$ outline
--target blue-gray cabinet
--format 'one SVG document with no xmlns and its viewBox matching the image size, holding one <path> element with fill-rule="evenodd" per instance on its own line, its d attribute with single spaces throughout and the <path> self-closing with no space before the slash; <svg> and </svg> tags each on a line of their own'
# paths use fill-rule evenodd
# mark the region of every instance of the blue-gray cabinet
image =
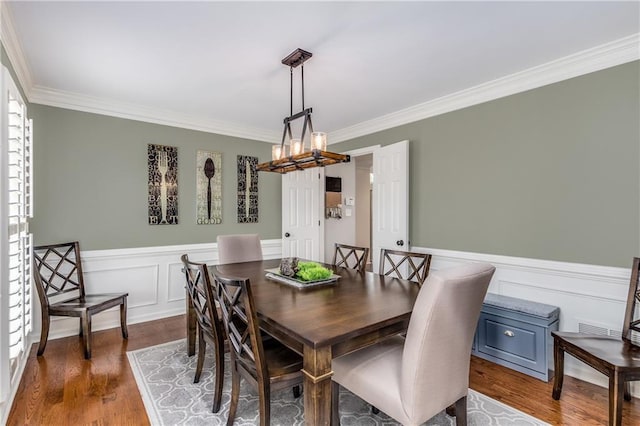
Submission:
<svg viewBox="0 0 640 426">
<path fill-rule="evenodd" d="M 559 308 L 554 306 L 511 297 L 488 293 L 483 304 L 473 344 L 472 354 L 537 378 L 546 381 L 552 377 L 553 363 L 553 342 L 551 331 L 558 330 Z"/>
</svg>

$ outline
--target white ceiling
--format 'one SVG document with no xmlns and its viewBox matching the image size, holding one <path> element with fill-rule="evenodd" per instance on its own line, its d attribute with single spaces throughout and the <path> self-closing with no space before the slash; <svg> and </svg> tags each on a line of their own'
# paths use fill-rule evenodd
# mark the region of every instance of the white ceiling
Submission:
<svg viewBox="0 0 640 426">
<path fill-rule="evenodd" d="M 314 57 L 305 64 L 306 107 L 312 106 L 315 129 L 334 133 L 507 76 L 640 32 L 638 1 L 625 2 L 175 2 L 95 2 L 22 1 L 5 3 L 17 46 L 9 49 L 23 58 L 23 84 L 32 101 L 77 109 L 133 111 L 148 121 L 150 117 L 181 117 L 183 122 L 209 123 L 208 128 L 229 134 L 225 129 L 243 129 L 260 139 L 271 140 L 280 138 L 283 117 L 289 114 L 289 69 L 279 61 L 297 47 L 313 52 Z M 300 109 L 298 94 L 294 98 L 294 113 Z M 299 86 L 299 73 L 293 81 Z"/>
</svg>

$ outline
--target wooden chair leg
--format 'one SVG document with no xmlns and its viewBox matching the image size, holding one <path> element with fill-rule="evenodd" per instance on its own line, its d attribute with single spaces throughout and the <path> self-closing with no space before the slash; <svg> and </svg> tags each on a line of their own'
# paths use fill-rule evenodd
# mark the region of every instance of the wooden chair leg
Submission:
<svg viewBox="0 0 640 426">
<path fill-rule="evenodd" d="M 121 327 L 122 335 L 123 339 L 128 339 L 127 318 L 127 297 L 124 297 L 123 300 L 122 304 L 120 306 L 120 315 Z"/>
<path fill-rule="evenodd" d="M 50 325 L 50 318 L 47 312 L 42 312 L 42 324 L 41 329 L 40 340 L 38 349 L 37 354 L 38 356 L 42 356 L 46 347 L 47 343 Z"/>
<path fill-rule="evenodd" d="M 456 407 L 455 403 L 446 408 L 445 411 L 448 416 L 452 417 L 456 417 Z"/>
<path fill-rule="evenodd" d="M 340 426 L 339 401 L 339 397 L 340 385 L 336 382 L 332 381 L 331 396 L 332 394 L 331 401 L 331 426 Z"/>
<path fill-rule="evenodd" d="M 227 422 L 227 426 L 233 426 L 238 404 L 240 385 L 240 379 L 239 372 L 232 366 L 232 389 L 230 402 L 229 411 Z"/>
<path fill-rule="evenodd" d="M 625 380 L 624 387 L 624 399 L 627 401 L 631 401 L 632 398 L 630 388 L 630 382 L 626 381 Z"/>
<path fill-rule="evenodd" d="M 259 408 L 260 426 L 270 426 L 270 386 L 269 382 L 259 384 L 261 390 L 259 393 Z M 265 380 L 269 380 L 267 377 Z"/>
<path fill-rule="evenodd" d="M 554 375 L 554 382 L 552 394 L 553 399 L 558 400 L 560 399 L 563 384 L 564 356 L 564 351 L 557 339 L 554 339 L 554 366 L 555 370 Z"/>
<path fill-rule="evenodd" d="M 467 395 L 457 400 L 455 404 L 456 424 L 458 426 L 467 426 Z"/>
<path fill-rule="evenodd" d="M 83 334 L 83 338 L 84 354 L 85 359 L 91 359 L 91 342 L 92 338 L 91 331 L 91 315 L 88 311 L 84 311 L 81 317 Z"/>
<path fill-rule="evenodd" d="M 221 400 L 223 387 L 224 369 L 224 344 L 222 338 L 219 336 L 217 336 L 215 347 L 215 364 L 216 362 L 215 373 L 216 374 L 215 381 L 214 397 L 213 408 L 213 412 L 216 413 L 220 410 L 221 404 Z"/>
<path fill-rule="evenodd" d="M 192 303 L 190 294 L 187 289 L 186 296 L 186 307 L 187 343 L 187 353 L 189 357 L 193 356 L 196 350 L 197 322 L 195 310 Z"/>
<path fill-rule="evenodd" d="M 625 385 L 622 377 L 614 372 L 613 371 L 609 379 L 609 426 L 621 426 L 622 422 L 622 418 L 623 398 Z"/>
<path fill-rule="evenodd" d="M 203 332 L 199 326 L 198 329 L 198 349 L 197 362 L 196 369 L 194 377 L 194 383 L 198 383 L 200 379 L 206 354 L 206 343 L 203 336 Z"/>
<path fill-rule="evenodd" d="M 301 389 L 300 385 L 295 385 L 297 386 L 293 386 L 292 389 L 293 397 L 296 399 L 300 397 L 301 395 Z"/>
</svg>

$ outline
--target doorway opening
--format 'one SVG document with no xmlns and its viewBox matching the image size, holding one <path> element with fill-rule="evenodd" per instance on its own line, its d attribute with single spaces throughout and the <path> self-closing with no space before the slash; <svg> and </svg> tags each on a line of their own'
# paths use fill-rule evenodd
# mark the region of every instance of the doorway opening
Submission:
<svg viewBox="0 0 640 426">
<path fill-rule="evenodd" d="M 372 249 L 372 196 L 373 158 L 373 154 L 364 154 L 354 158 L 355 166 L 355 211 L 356 215 L 355 244 L 357 246 L 369 248 L 369 257 L 367 263 L 367 269 L 371 267 L 373 257 L 376 255 Z"/>
</svg>

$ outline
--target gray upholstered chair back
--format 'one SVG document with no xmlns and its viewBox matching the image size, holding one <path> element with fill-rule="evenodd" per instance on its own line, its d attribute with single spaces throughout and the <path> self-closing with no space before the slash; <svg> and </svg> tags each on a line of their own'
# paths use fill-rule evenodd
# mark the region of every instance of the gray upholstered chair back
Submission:
<svg viewBox="0 0 640 426">
<path fill-rule="evenodd" d="M 259 234 L 238 234 L 236 235 L 221 235 L 217 236 L 218 254 L 219 264 L 236 263 L 262 260 L 263 258 Z"/>
<path fill-rule="evenodd" d="M 400 394 L 404 410 L 410 418 L 428 418 L 442 409 L 443 401 L 455 401 L 467 395 L 471 346 L 482 304 L 495 269 L 492 265 L 481 263 L 436 271 L 430 274 L 421 289 L 414 306 L 407 333 L 402 358 L 402 367 L 400 387 Z"/>
</svg>

